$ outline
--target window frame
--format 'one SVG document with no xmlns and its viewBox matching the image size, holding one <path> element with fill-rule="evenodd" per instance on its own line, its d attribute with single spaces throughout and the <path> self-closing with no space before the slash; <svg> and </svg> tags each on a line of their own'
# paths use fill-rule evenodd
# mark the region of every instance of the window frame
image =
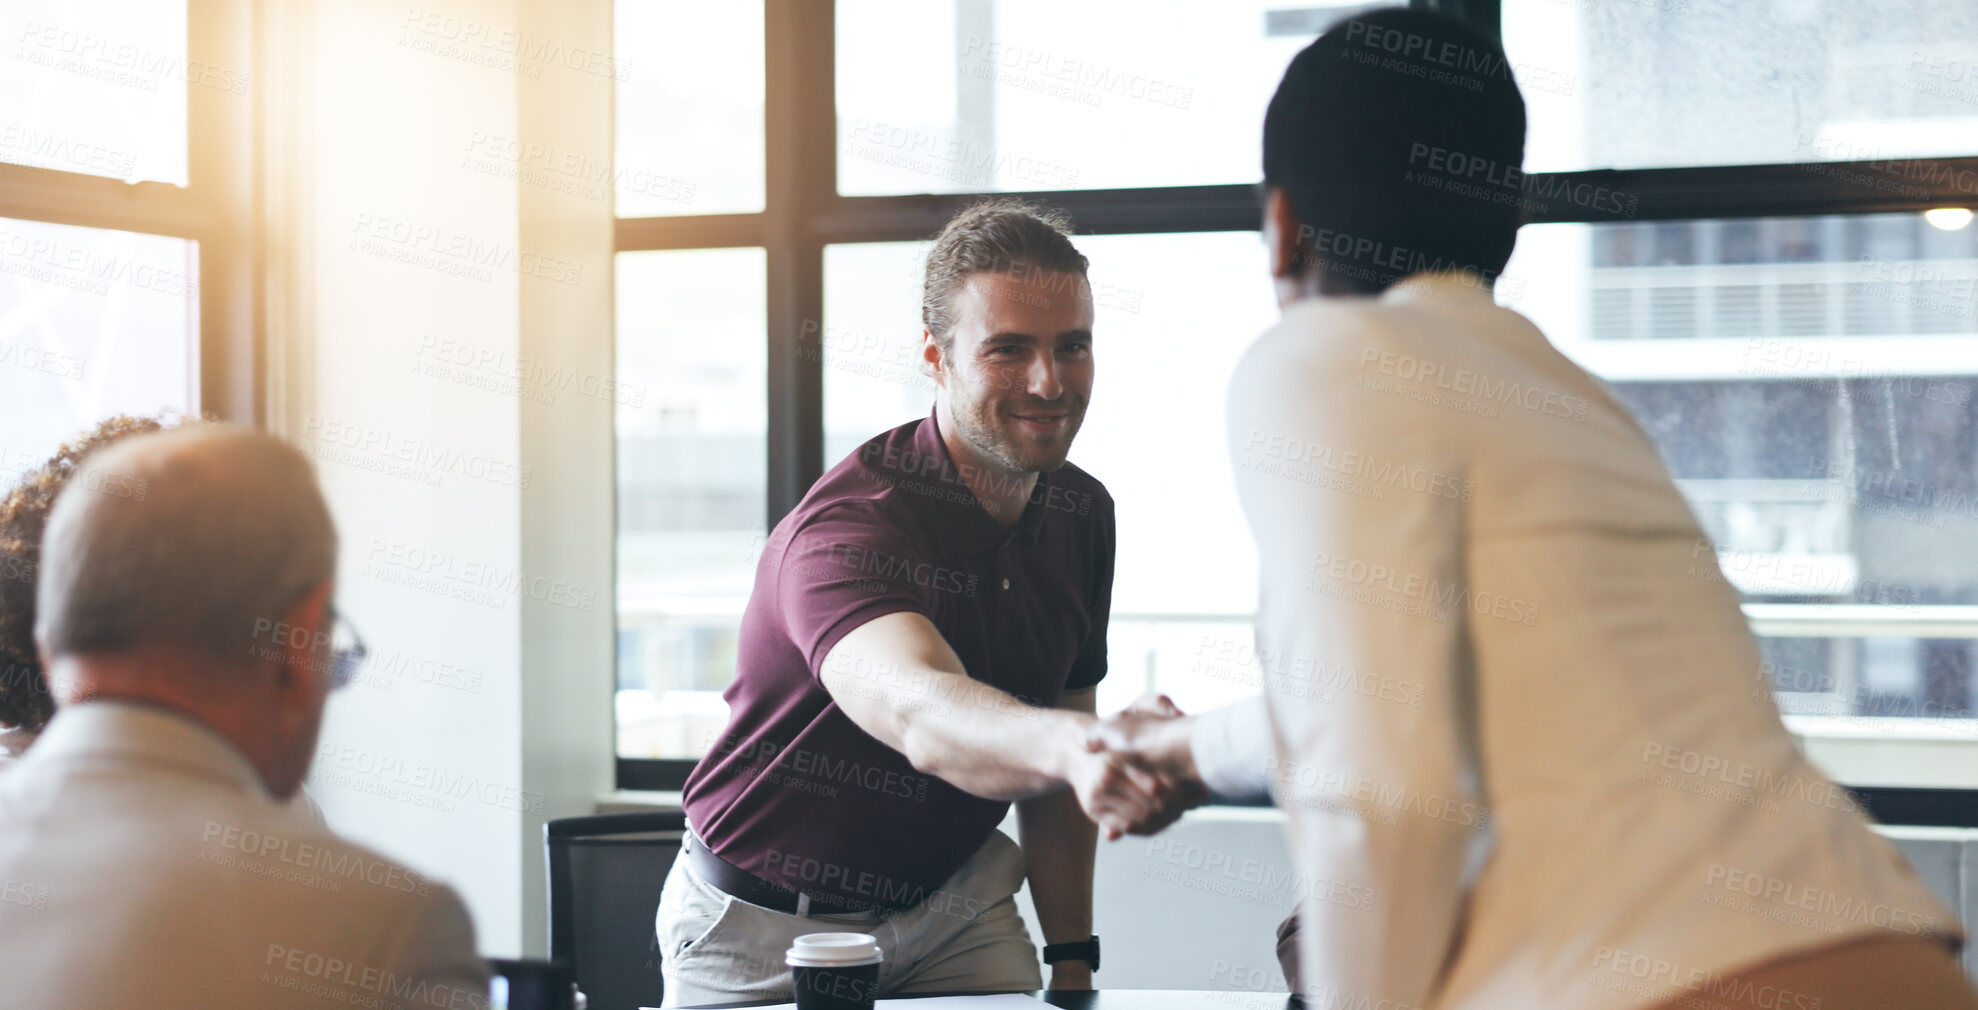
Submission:
<svg viewBox="0 0 1978 1010">
<path fill-rule="evenodd" d="M 0 163 L 0 217 L 190 239 L 197 243 L 199 316 L 195 345 L 199 412 L 246 426 L 265 426 L 265 349 L 259 340 L 264 304 L 259 195 L 262 175 L 256 153 L 256 128 L 268 105 L 269 82 L 257 60 L 254 0 L 187 0 L 187 62 L 249 75 L 245 95 L 187 83 L 188 186 L 151 181 L 128 183 L 116 179 L 11 163 Z"/>
<path fill-rule="evenodd" d="M 765 5 L 765 204 L 762 213 L 616 219 L 613 252 L 759 246 L 767 250 L 768 340 L 767 505 L 763 528 L 773 528 L 825 471 L 822 354 L 803 353 L 807 320 L 822 333 L 824 249 L 830 244 L 926 240 L 963 206 L 990 194 L 1025 199 L 1065 209 L 1085 235 L 1258 231 L 1261 218 L 1255 186 L 1245 184 L 1020 192 L 848 197 L 837 194 L 835 0 L 761 0 Z M 1639 198 L 1628 206 L 1586 206 L 1600 201 L 1539 200 L 1525 220 L 1529 224 L 1785 217 L 1907 212 L 1975 202 L 1955 181 L 1978 176 L 1978 156 L 1533 173 L 1534 189 L 1555 194 L 1589 186 L 1621 191 Z M 629 790 L 681 789 L 696 760 L 615 757 L 617 787 Z M 1978 824 L 1978 790 L 1899 790 L 1906 816 L 1926 807 L 1938 819 Z M 1501 37 L 1501 0 L 1409 0 L 1409 6 L 1458 16 L 1493 38 Z M 1895 169 L 1904 173 L 1904 193 L 1891 192 L 1854 181 Z"/>
</svg>

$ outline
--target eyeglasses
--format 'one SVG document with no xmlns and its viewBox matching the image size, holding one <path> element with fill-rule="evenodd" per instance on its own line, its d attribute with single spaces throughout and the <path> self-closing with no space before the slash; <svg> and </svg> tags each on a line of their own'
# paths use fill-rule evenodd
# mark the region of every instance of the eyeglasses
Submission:
<svg viewBox="0 0 1978 1010">
<path fill-rule="evenodd" d="M 331 639 L 331 682 L 333 690 L 343 688 L 353 681 L 368 654 L 368 649 L 355 628 L 341 612 L 332 605 L 329 610 L 332 624 Z"/>
</svg>

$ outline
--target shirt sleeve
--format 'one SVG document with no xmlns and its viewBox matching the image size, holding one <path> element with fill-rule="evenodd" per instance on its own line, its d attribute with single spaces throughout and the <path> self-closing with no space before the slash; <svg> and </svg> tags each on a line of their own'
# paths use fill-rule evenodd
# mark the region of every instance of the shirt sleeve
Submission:
<svg viewBox="0 0 1978 1010">
<path fill-rule="evenodd" d="M 1272 793 L 1287 813 L 1296 864 L 1313 886 L 1301 903 L 1303 978 L 1311 991 L 1330 989 L 1378 1005 L 1428 1006 L 1457 935 L 1465 857 L 1479 818 L 1470 733 L 1474 720 L 1464 681 L 1468 587 L 1463 562 L 1463 424 L 1482 423 L 1400 389 L 1365 381 L 1358 365 L 1400 339 L 1344 311 L 1316 342 L 1310 330 L 1264 336 L 1239 366 L 1229 409 L 1229 435 L 1239 496 L 1259 549 L 1261 582 L 1258 647 L 1283 658 L 1264 673 L 1271 753 L 1266 762 Z M 1365 476 L 1383 467 L 1428 472 L 1422 480 L 1373 481 Z M 1437 349 L 1406 348 L 1417 357 L 1447 357 Z"/>
<path fill-rule="evenodd" d="M 1227 801 L 1257 801 L 1268 796 L 1268 769 L 1272 755 L 1269 715 L 1263 696 L 1259 694 L 1224 707 L 1197 714 L 1191 728 L 1191 752 L 1203 783 L 1216 798 Z"/>
<path fill-rule="evenodd" d="M 1106 676 L 1109 667 L 1107 643 L 1116 557 L 1116 534 L 1113 502 L 1110 496 L 1101 494 L 1094 512 L 1094 560 L 1089 628 L 1085 641 L 1068 675 L 1065 687 L 1066 692 L 1093 688 Z"/>
<path fill-rule="evenodd" d="M 936 558 L 930 558 L 898 524 L 862 503 L 848 503 L 821 511 L 793 533 L 780 558 L 775 592 L 789 638 L 804 654 L 812 679 L 821 686 L 820 674 L 825 659 L 842 638 L 860 626 L 886 614 L 909 611 L 935 620 L 926 592 L 916 580 L 935 582 L 956 575 Z"/>
</svg>

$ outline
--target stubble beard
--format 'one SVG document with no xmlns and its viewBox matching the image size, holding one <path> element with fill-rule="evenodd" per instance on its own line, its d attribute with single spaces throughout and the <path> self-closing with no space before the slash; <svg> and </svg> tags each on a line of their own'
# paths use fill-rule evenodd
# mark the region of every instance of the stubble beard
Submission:
<svg viewBox="0 0 1978 1010">
<path fill-rule="evenodd" d="M 1008 437 L 996 423 L 998 416 L 992 413 L 985 417 L 979 412 L 958 419 L 962 438 L 976 450 L 1014 474 L 1045 473 L 1059 470 L 1066 464 L 1069 450 L 1082 425 L 1083 408 L 1066 406 L 1070 413 L 1062 440 L 1055 439 L 1034 448 L 1025 446 Z M 979 405 L 994 412 L 995 404 Z"/>
</svg>

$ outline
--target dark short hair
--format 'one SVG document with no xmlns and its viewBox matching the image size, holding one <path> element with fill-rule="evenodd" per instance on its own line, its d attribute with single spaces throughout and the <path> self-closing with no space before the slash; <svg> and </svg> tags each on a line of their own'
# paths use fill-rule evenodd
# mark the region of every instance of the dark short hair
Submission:
<svg viewBox="0 0 1978 1010">
<path fill-rule="evenodd" d="M 1396 8 L 1368 12 L 1337 23 L 1293 59 L 1267 109 L 1263 136 L 1263 171 L 1266 185 L 1282 188 L 1299 218 L 1316 267 L 1359 290 L 1378 291 L 1413 272 L 1471 268 L 1493 278 L 1508 261 L 1523 214 L 1519 190 L 1527 119 L 1523 100 L 1502 47 L 1453 18 L 1424 11 Z"/>
<path fill-rule="evenodd" d="M 991 199 L 966 207 L 943 227 L 927 257 L 923 287 L 923 324 L 945 351 L 951 344 L 952 298 L 970 274 L 1003 273 L 1034 270 L 1086 275 L 1089 261 L 1070 242 L 1071 220 L 1065 213 L 1010 199 Z"/>
<path fill-rule="evenodd" d="M 155 432 L 176 422 L 157 418 L 119 415 L 108 418 L 79 436 L 61 444 L 50 458 L 22 475 L 18 483 L 0 499 L 0 725 L 39 730 L 53 714 L 54 708 L 38 658 L 34 637 L 36 579 L 40 566 L 42 538 L 48 515 L 61 491 L 79 471 L 84 458 L 98 449 L 135 435 Z"/>
</svg>

